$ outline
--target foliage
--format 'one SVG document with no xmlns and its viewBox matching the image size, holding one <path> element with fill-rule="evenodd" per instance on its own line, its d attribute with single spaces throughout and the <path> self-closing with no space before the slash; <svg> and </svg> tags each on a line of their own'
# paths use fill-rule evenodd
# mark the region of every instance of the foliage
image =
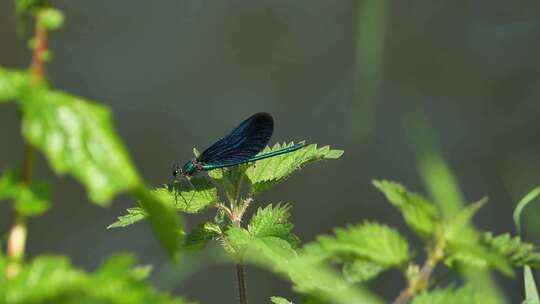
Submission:
<svg viewBox="0 0 540 304">
<path fill-rule="evenodd" d="M 293 248 L 297 246 L 299 241 L 298 237 L 292 233 L 293 224 L 288 221 L 290 215 L 289 211 L 292 207 L 286 204 L 284 205 L 277 204 L 274 208 L 271 203 L 264 208 L 259 208 L 255 215 L 252 217 L 247 229 L 251 235 L 261 238 L 268 237 L 276 237 L 287 241 Z"/>
<path fill-rule="evenodd" d="M 128 255 L 118 255 L 110 258 L 106 261 L 93 273 L 88 273 L 73 267 L 65 257 L 53 256 L 40 256 L 25 265 L 21 272 L 16 278 L 0 283 L 0 295 L 3 303 L 139 303 L 171 303 L 180 304 L 185 302 L 179 298 L 173 298 L 165 294 L 159 293 L 144 283 L 151 270 L 149 266 L 137 267 L 133 266 L 134 258 Z M 0 262 L 0 273 L 4 273 L 5 263 Z"/>
<path fill-rule="evenodd" d="M 45 63 L 51 59 L 51 53 L 47 48 L 48 32 L 59 29 L 63 25 L 64 17 L 62 12 L 50 6 L 48 1 L 34 0 L 16 0 L 15 6 L 19 27 L 27 23 L 27 17 L 32 17 L 35 24 L 35 37 L 28 43 L 34 53 L 31 68 L 27 70 L 17 70 L 0 67 L 0 103 L 15 102 L 21 114 L 22 135 L 25 141 L 25 154 L 21 168 L 3 170 L 0 179 L 0 200 L 9 200 L 15 213 L 14 224 L 9 234 L 7 258 L 0 253 L 0 302 L 7 303 L 185 303 L 182 299 L 174 298 L 156 291 L 145 282 L 152 267 L 134 267 L 132 256 L 117 256 L 109 258 L 95 273 L 88 273 L 72 266 L 66 257 L 40 255 L 29 261 L 24 260 L 24 247 L 27 231 L 26 224 L 27 218 L 42 215 L 50 206 L 50 191 L 49 182 L 33 178 L 33 154 L 35 150 L 43 153 L 47 162 L 57 174 L 69 174 L 84 186 L 91 201 L 105 207 L 120 193 L 129 192 L 137 199 L 142 212 L 137 213 L 148 217 L 159 239 L 171 255 L 177 255 L 180 238 L 180 221 L 172 206 L 148 189 L 131 160 L 120 138 L 114 129 L 110 110 L 103 105 L 50 87 L 45 77 Z M 122 225 L 127 225 L 128 218 L 123 218 Z"/>
<path fill-rule="evenodd" d="M 434 204 L 430 202 L 419 194 L 412 192 L 408 192 L 401 184 L 385 180 L 373 181 L 375 187 L 385 194 L 386 198 L 395 206 L 399 209 L 408 225 L 421 236 L 428 239 L 433 233 L 439 216 L 438 211 Z"/>
<path fill-rule="evenodd" d="M 471 221 L 487 200 L 483 199 L 468 205 L 464 204 L 455 179 L 446 164 L 434 148 L 428 135 L 416 140 L 422 174 L 432 198 L 427 198 L 394 181 L 377 180 L 372 183 L 401 214 L 407 226 L 422 238 L 426 251 L 426 260 L 419 264 L 415 250 L 398 230 L 378 222 L 365 220 L 334 229 L 334 234 L 318 236 L 314 242 L 302 245 L 290 220 L 292 204 L 260 204 L 255 198 L 284 180 L 295 171 L 315 162 L 340 158 L 344 151 L 310 144 L 292 152 L 235 167 L 214 170 L 203 176 L 181 178 L 168 185 L 150 189 L 138 172 L 114 127 L 110 110 L 102 104 L 55 89 L 33 71 L 0 68 L 0 103 L 16 101 L 21 113 L 22 134 L 27 145 L 42 153 L 56 174 L 70 174 L 84 187 L 90 200 L 102 206 L 108 206 L 116 195 L 129 192 L 137 203 L 107 228 L 127 227 L 145 219 L 149 221 L 164 248 L 171 256 L 178 257 L 181 250 L 200 251 L 211 241 L 219 243 L 234 263 L 255 265 L 280 275 L 309 303 L 384 303 L 380 298 L 361 285 L 391 269 L 403 272 L 407 283 L 405 294 L 412 303 L 479 303 L 486 300 L 486 290 L 492 288 L 487 271 L 497 271 L 512 276 L 516 267 L 523 267 L 527 303 L 538 303 L 539 299 L 531 267 L 540 267 L 540 254 L 535 246 L 507 233 L 499 235 L 474 228 Z M 116 256 L 109 259 L 92 274 L 72 266 L 66 257 L 40 255 L 26 262 L 19 256 L 4 257 L 0 254 L 0 295 L 5 303 L 185 303 L 180 299 L 159 293 L 144 282 L 150 273 L 151 267 L 135 267 L 131 256 Z M 10 201 L 20 223 L 31 217 L 43 214 L 50 206 L 50 189 L 47 182 L 25 176 L 17 170 L 5 169 L 0 178 L 0 199 Z M 63 13 L 48 6 L 47 1 L 31 0 L 17 0 L 15 8 L 19 18 L 34 16 L 37 30 L 51 31 L 63 26 Z M 431 275 L 437 267 L 446 267 L 448 272 L 466 277 L 466 284 L 445 287 L 435 284 Z M 215 212 L 213 219 L 203 221 L 189 231 L 183 231 L 182 217 L 209 211 Z M 520 214 L 540 193 L 538 187 L 524 197 L 515 210 L 514 219 L 519 230 Z M 295 144 L 291 142 L 267 147 L 259 153 L 269 153 Z M 480 274 L 489 288 L 480 289 L 470 273 Z M 45 49 L 36 59 L 43 64 L 51 56 Z M 284 298 L 270 297 L 274 304 L 293 303 Z M 255 204 L 259 206 L 247 221 L 248 209 Z M 12 265 L 17 265 L 17 272 L 7 275 Z"/>
<path fill-rule="evenodd" d="M 5 171 L 0 179 L 0 200 L 8 199 L 14 201 L 14 209 L 20 214 L 26 216 L 38 216 L 48 210 L 50 193 L 49 187 L 47 183 L 43 181 L 35 181 L 28 185 L 19 182 L 19 177 L 15 170 L 8 170 Z"/>
<path fill-rule="evenodd" d="M 44 152 L 53 169 L 59 174 L 70 173 L 87 187 L 90 198 L 97 203 L 103 204 L 109 201 L 116 193 L 135 188 L 140 182 L 134 166 L 120 140 L 113 129 L 110 111 L 103 106 L 72 95 L 42 87 L 25 94 L 21 101 L 23 110 L 23 134 L 30 143 Z"/>
<path fill-rule="evenodd" d="M 311 144 L 303 148 L 292 152 L 261 160 L 248 167 L 245 173 L 251 184 L 252 192 L 256 194 L 268 189 L 286 178 L 286 177 L 307 164 L 326 159 L 337 159 L 343 154 L 343 150 L 334 150 L 327 146 L 317 148 L 317 144 Z M 284 143 L 282 144 L 276 143 L 272 148 L 268 147 L 259 153 L 264 154 L 276 151 L 287 147 L 294 146 L 293 142 L 288 144 Z"/>
<path fill-rule="evenodd" d="M 432 291 L 428 292 L 423 292 L 416 297 L 412 303 L 413 304 L 451 304 L 455 303 L 468 304 L 477 304 L 484 303 L 475 294 L 473 289 L 469 286 L 465 286 L 460 288 L 452 288 L 452 287 L 441 289 L 436 289 Z"/>
<path fill-rule="evenodd" d="M 276 296 L 272 297 L 271 298 L 272 303 L 277 304 L 294 304 L 293 302 L 289 301 L 286 299 L 282 297 L 274 297 Z"/>
</svg>

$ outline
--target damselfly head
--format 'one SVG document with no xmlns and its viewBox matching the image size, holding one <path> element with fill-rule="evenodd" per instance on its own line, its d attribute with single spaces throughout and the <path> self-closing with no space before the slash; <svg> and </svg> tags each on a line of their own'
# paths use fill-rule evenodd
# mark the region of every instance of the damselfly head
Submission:
<svg viewBox="0 0 540 304">
<path fill-rule="evenodd" d="M 183 175 L 183 171 L 181 166 L 179 165 L 181 164 L 176 164 L 173 168 L 172 174 L 174 179 L 176 179 L 181 176 Z"/>
</svg>

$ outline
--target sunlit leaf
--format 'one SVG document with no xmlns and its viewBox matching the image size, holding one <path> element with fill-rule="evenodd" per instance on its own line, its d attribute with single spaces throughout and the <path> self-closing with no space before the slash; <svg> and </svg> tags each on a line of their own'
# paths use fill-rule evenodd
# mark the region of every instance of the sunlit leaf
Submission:
<svg viewBox="0 0 540 304">
<path fill-rule="evenodd" d="M 181 241 L 182 231 L 180 220 L 170 202 L 171 201 L 164 200 L 153 192 L 148 190 L 143 185 L 135 190 L 134 194 L 140 204 L 148 215 L 151 224 L 158 238 L 166 250 L 171 255 L 175 255 L 178 247 Z"/>
<path fill-rule="evenodd" d="M 288 241 L 294 248 L 298 245 L 299 241 L 297 236 L 292 232 L 293 224 L 288 219 L 290 215 L 289 211 L 291 206 L 287 204 L 283 205 L 277 204 L 275 207 L 270 204 L 263 208 L 259 208 L 252 218 L 248 226 L 248 230 L 251 235 L 261 238 L 272 236 Z"/>
<path fill-rule="evenodd" d="M 20 186 L 19 182 L 20 180 L 18 172 L 12 169 L 8 169 L 3 172 L 0 178 L 0 200 L 10 199 L 14 199 L 17 195 L 20 190 Z"/>
<path fill-rule="evenodd" d="M 207 222 L 202 224 L 201 224 L 194 228 L 191 232 L 186 235 L 185 240 L 184 246 L 188 249 L 193 250 L 199 250 L 204 248 L 209 241 L 219 238 L 223 233 L 222 229 L 218 225 L 214 223 Z"/>
<path fill-rule="evenodd" d="M 344 276 L 348 281 L 353 283 L 362 282 L 369 280 L 375 277 L 388 268 L 380 264 L 365 260 L 361 259 L 354 259 L 354 260 L 344 263 L 343 268 L 343 272 Z"/>
<path fill-rule="evenodd" d="M 522 266 L 526 265 L 534 267 L 540 267 L 540 253 L 534 245 L 530 243 L 522 242 L 519 237 L 511 237 L 508 233 L 496 236 L 489 232 L 483 234 L 481 237 L 480 242 L 492 252 L 495 252 L 504 257 L 515 266 Z"/>
<path fill-rule="evenodd" d="M 49 201 L 50 197 L 50 192 L 48 184 L 44 182 L 36 181 L 31 184 L 30 187 L 26 186 L 21 186 L 15 200 L 15 208 L 19 214 L 27 216 L 36 216 L 40 215 L 49 209 L 50 205 Z"/>
<path fill-rule="evenodd" d="M 316 144 L 310 144 L 303 148 L 292 152 L 276 156 L 258 161 L 248 167 L 245 174 L 249 179 L 251 183 L 253 193 L 258 193 L 267 189 L 282 180 L 295 171 L 307 164 L 313 162 L 326 159 L 334 159 L 339 158 L 343 154 L 343 150 L 331 150 L 329 146 L 318 148 Z M 258 154 L 264 154 L 282 149 L 294 145 L 294 143 L 284 144 L 277 143 L 271 148 L 268 147 Z"/>
<path fill-rule="evenodd" d="M 466 286 L 459 288 L 452 288 L 452 287 L 441 289 L 436 289 L 432 291 L 427 292 L 423 292 L 416 296 L 412 302 L 412 304 L 457 304 L 455 303 L 464 304 L 480 304 L 484 303 L 482 298 L 478 295 L 475 294 L 474 289 L 470 286 Z"/>
<path fill-rule="evenodd" d="M 271 302 L 275 304 L 294 304 L 294 303 L 290 301 L 285 298 L 281 297 L 277 297 L 273 296 L 275 297 L 271 297 Z"/>
<path fill-rule="evenodd" d="M 247 230 L 234 227 L 227 232 L 228 236 L 227 241 L 230 247 L 235 248 L 242 248 L 242 257 L 244 262 L 260 266 L 281 275 L 288 280 L 292 282 L 295 290 L 302 293 L 307 294 L 315 293 L 324 297 L 330 303 L 346 304 L 355 303 L 371 303 L 376 304 L 384 302 L 363 288 L 350 286 L 336 273 L 329 267 L 318 262 L 310 256 L 305 257 L 294 250 L 289 243 L 279 238 L 273 237 L 258 238 L 251 236 Z"/>
<path fill-rule="evenodd" d="M 184 181 L 178 184 L 173 188 L 166 186 L 154 189 L 153 192 L 164 200 L 168 200 L 174 205 L 176 210 L 186 213 L 198 213 L 203 210 L 214 206 L 219 200 L 217 189 L 214 186 L 210 181 L 203 177 L 191 177 L 189 183 Z"/>
<path fill-rule="evenodd" d="M 408 243 L 396 230 L 381 224 L 367 222 L 362 224 L 348 226 L 346 229 L 342 228 L 335 229 L 335 237 L 327 236 L 319 237 L 318 241 L 323 249 L 337 256 L 341 255 L 357 257 L 363 259 L 386 266 L 397 266 L 402 264 L 408 260 L 409 254 Z"/>
<path fill-rule="evenodd" d="M 390 202 L 398 208 L 399 208 L 407 224 L 422 237 L 427 238 L 431 236 L 434 231 L 440 216 L 437 207 L 419 194 L 413 192 L 409 192 L 405 187 L 398 183 L 381 179 L 380 181 L 373 181 L 375 187 L 382 191 Z"/>
<path fill-rule="evenodd" d="M 147 217 L 147 215 L 145 211 L 141 208 L 131 208 L 127 209 L 128 214 L 117 217 L 117 221 L 107 227 L 107 229 L 112 228 L 126 227 L 142 220 Z"/>
<path fill-rule="evenodd" d="M 100 204 L 105 204 L 110 201 L 113 196 L 120 192 L 133 189 L 140 184 L 140 180 L 130 159 L 121 141 L 113 128 L 110 111 L 105 107 L 78 97 L 42 87 L 34 90 L 23 98 L 23 134 L 27 140 L 45 154 L 50 164 L 57 173 L 70 173 L 86 187 L 90 198 Z"/>
<path fill-rule="evenodd" d="M 133 267 L 134 258 L 127 256 L 115 256 L 107 261 L 93 274 L 74 268 L 67 259 L 62 257 L 43 256 L 35 259 L 28 265 L 24 265 L 20 274 L 13 279 L 8 281 L 3 284 L 5 299 L 7 303 L 14 304 L 37 303 L 60 303 L 71 304 L 80 303 L 84 304 L 97 303 L 171 303 L 178 304 L 185 303 L 180 299 L 171 297 L 165 294 L 161 294 L 149 287 L 144 281 L 150 269 L 146 267 Z"/>
<path fill-rule="evenodd" d="M 14 101 L 20 97 L 28 88 L 30 81 L 30 76 L 27 71 L 8 69 L 0 68 L 0 103 L 10 101 Z"/>
</svg>

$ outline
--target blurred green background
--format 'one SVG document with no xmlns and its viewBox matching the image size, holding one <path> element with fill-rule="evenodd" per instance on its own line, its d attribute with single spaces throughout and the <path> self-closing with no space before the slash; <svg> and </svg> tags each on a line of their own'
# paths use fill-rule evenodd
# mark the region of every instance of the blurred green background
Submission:
<svg viewBox="0 0 540 304">
<path fill-rule="evenodd" d="M 52 5 L 65 11 L 66 26 L 51 35 L 50 46 L 55 58 L 48 67 L 49 81 L 58 88 L 108 104 L 113 110 L 116 126 L 144 176 L 156 186 L 169 181 L 173 163 L 191 158 L 193 146 L 203 149 L 248 116 L 261 110 L 273 113 L 276 123 L 273 141 L 304 140 L 346 150 L 341 160 L 310 166 L 260 198 L 259 202 L 292 202 L 296 232 L 304 242 L 335 227 L 368 219 L 382 221 L 400 228 L 410 238 L 417 241 L 406 229 L 399 215 L 369 183 L 374 177 L 398 180 L 415 190 L 426 193 L 411 138 L 427 132 L 434 135 L 438 148 L 456 176 L 467 202 L 487 195 L 491 199 L 475 219 L 476 226 L 499 233 L 514 231 L 511 214 L 517 200 L 540 182 L 540 54 L 540 1 L 423 1 L 413 0 L 315 1 L 52 1 Z M 120 251 L 135 251 L 141 262 L 155 264 L 154 284 L 202 303 L 215 303 L 237 299 L 233 265 L 215 263 L 183 277 L 171 275 L 171 267 L 146 222 L 124 229 L 107 231 L 105 227 L 135 203 L 126 196 L 119 197 L 111 208 L 104 209 L 88 203 L 83 188 L 70 178 L 55 178 L 52 209 L 45 216 L 29 221 L 28 254 L 68 254 L 76 265 L 93 270 L 105 256 Z M 16 37 L 13 1 L 5 0 L 0 1 L 0 66 L 26 68 L 30 57 L 26 42 Z M 21 161 L 22 149 L 18 115 L 14 103 L 0 107 L 0 170 Z M 263 270 L 248 268 L 248 293 L 253 303 L 264 303 L 271 294 L 294 297 L 285 282 Z M 405 283 L 398 273 L 389 273 L 369 285 L 387 299 L 394 298 Z M 525 239 L 540 244 L 540 207 L 527 210 Z M 513 304 L 523 300 L 522 279 L 496 278 Z M 0 231 L 7 231 L 11 218 L 6 204 L 0 206 Z M 36 175 L 45 177 L 53 175 L 41 157 Z M 192 269 L 197 262 L 187 257 L 184 267 Z M 198 222 L 197 218 L 187 218 L 188 227 Z M 419 258 L 423 248 L 417 247 Z"/>
</svg>

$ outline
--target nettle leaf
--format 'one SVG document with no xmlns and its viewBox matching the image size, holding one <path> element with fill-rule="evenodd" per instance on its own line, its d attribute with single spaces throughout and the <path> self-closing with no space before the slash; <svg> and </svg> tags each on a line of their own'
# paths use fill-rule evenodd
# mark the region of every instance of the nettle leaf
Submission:
<svg viewBox="0 0 540 304">
<path fill-rule="evenodd" d="M 24 266 L 20 274 L 4 284 L 4 293 L 6 302 L 15 304 L 24 303 L 161 303 L 172 303 L 179 304 L 185 302 L 178 298 L 172 298 L 165 294 L 161 294 L 149 287 L 143 280 L 149 273 L 149 267 L 133 267 L 134 259 L 130 256 L 116 256 L 109 259 L 93 274 L 74 268 L 65 257 L 42 256 L 35 259 L 29 264 Z"/>
<path fill-rule="evenodd" d="M 133 193 L 141 207 L 131 208 L 127 209 L 128 214 L 119 216 L 116 221 L 107 227 L 107 229 L 113 228 L 126 227 L 149 217 L 150 223 L 160 241 L 168 253 L 172 255 L 176 255 L 176 250 L 181 241 L 182 234 L 181 221 L 177 216 L 171 202 L 156 194 L 155 191 L 146 189 L 144 186 L 140 186 Z"/>
<path fill-rule="evenodd" d="M 456 241 L 463 242 L 463 233 L 471 233 L 467 231 L 472 229 L 468 226 L 472 218 L 481 207 L 487 202 L 487 198 L 483 198 L 478 201 L 467 206 L 460 211 L 453 217 L 446 220 L 444 224 L 444 237 L 450 242 Z"/>
<path fill-rule="evenodd" d="M 248 231 L 239 227 L 231 226 L 226 232 L 226 238 L 223 244 L 226 251 L 233 256 L 236 260 L 242 260 L 243 258 L 246 247 L 251 243 L 252 237 Z"/>
<path fill-rule="evenodd" d="M 283 276 L 287 279 L 292 282 L 295 290 L 302 293 L 315 293 L 321 295 L 335 303 L 384 303 L 372 295 L 366 290 L 359 288 L 352 287 L 347 283 L 329 267 L 316 261 L 312 256 L 306 256 L 302 254 L 298 254 L 290 244 L 282 239 L 274 237 L 267 237 L 259 238 L 251 236 L 247 230 L 236 227 L 231 227 L 227 232 L 227 237 L 224 242 L 228 251 L 234 254 L 239 254 L 242 262 L 258 265 Z"/>
<path fill-rule="evenodd" d="M 19 175 L 17 171 L 12 169 L 5 170 L 0 178 L 0 200 L 12 199 L 16 198 L 17 195 L 20 190 L 20 185 L 19 183 L 20 179 Z"/>
<path fill-rule="evenodd" d="M 219 201 L 218 192 L 212 183 L 203 177 L 192 177 L 189 183 L 181 183 L 176 189 L 172 189 L 167 186 L 155 189 L 152 191 L 163 199 L 170 201 L 177 211 L 191 214 L 198 213 L 208 208 L 214 207 Z"/>
<path fill-rule="evenodd" d="M 150 224 L 156 233 L 158 238 L 166 250 L 170 255 L 176 255 L 176 250 L 181 242 L 182 232 L 181 234 L 182 228 L 180 220 L 175 211 L 170 201 L 165 200 L 154 192 L 149 190 L 143 186 L 139 186 L 133 193 L 141 206 L 149 216 Z"/>
<path fill-rule="evenodd" d="M 184 190 L 175 195 L 174 190 L 170 190 L 168 186 L 159 187 L 149 191 L 161 201 L 169 205 L 173 206 L 175 210 L 186 213 L 198 213 L 205 209 L 215 206 L 218 200 L 217 189 L 212 186 L 210 182 L 206 181 L 201 178 L 194 178 L 192 182 L 195 187 L 195 190 Z M 137 207 L 127 209 L 128 214 L 119 216 L 117 221 L 107 227 L 108 228 L 112 228 L 125 227 L 136 223 L 146 218 L 148 214 L 143 208 Z"/>
<path fill-rule="evenodd" d="M 23 124 L 22 129 L 24 137 L 34 146 L 42 151 L 55 171 L 60 174 L 65 173 L 70 173 L 85 186 L 92 201 L 102 205 L 107 204 L 113 196 L 120 192 L 133 189 L 141 183 L 140 179 L 120 139 L 114 130 L 109 109 L 103 106 L 66 93 L 50 90 L 44 87 L 40 87 L 33 90 L 23 97 Z"/>
<path fill-rule="evenodd" d="M 494 236 L 490 231 L 481 235 L 480 239 L 480 243 L 487 247 L 489 251 L 494 252 L 506 258 L 513 266 L 522 266 L 526 265 L 534 267 L 540 267 L 540 252 L 537 251 L 534 245 L 530 243 L 522 242 L 519 237 L 511 237 L 508 233 L 497 236 Z"/>
<path fill-rule="evenodd" d="M 384 266 L 398 266 L 406 262 L 409 258 L 409 250 L 407 241 L 400 235 L 398 231 L 387 226 L 375 223 L 366 222 L 362 224 L 350 225 L 346 229 L 340 228 L 335 229 L 335 237 L 325 236 L 320 237 L 318 241 L 322 248 L 337 257 L 353 257 L 369 261 L 380 264 Z"/>
<path fill-rule="evenodd" d="M 294 226 L 288 219 L 290 215 L 289 211 L 291 207 L 288 203 L 283 205 L 277 204 L 274 208 L 271 203 L 264 208 L 259 208 L 252 218 L 248 226 L 248 230 L 251 235 L 259 238 L 270 237 L 268 236 L 277 237 L 286 241 L 294 247 L 298 245 L 299 241 L 298 237 L 293 234 L 292 230 Z"/>
<path fill-rule="evenodd" d="M 252 192 L 256 194 L 265 190 L 276 184 L 298 169 L 307 164 L 313 162 L 326 159 L 337 159 L 343 154 L 343 150 L 331 150 L 329 146 L 318 148 L 316 144 L 310 144 L 303 148 L 292 152 L 276 156 L 258 161 L 248 167 L 245 173 L 251 182 Z M 264 154 L 272 152 L 294 145 L 294 142 L 287 144 L 276 144 L 271 148 L 268 147 L 258 154 Z"/>
<path fill-rule="evenodd" d="M 424 238 L 430 237 L 434 231 L 440 216 L 437 207 L 422 196 L 414 192 L 410 192 L 403 186 L 399 183 L 385 180 L 374 180 L 373 183 L 376 188 L 380 190 L 393 205 L 399 208 L 407 224 L 417 233 Z"/>
<path fill-rule="evenodd" d="M 290 301 L 285 298 L 281 297 L 276 297 L 274 296 L 270 298 L 272 303 L 277 304 L 294 304 L 294 303 Z"/>
<path fill-rule="evenodd" d="M 504 274 L 509 276 L 513 276 L 513 270 L 509 262 L 502 256 L 495 252 L 492 252 L 487 248 L 483 246 L 464 242 L 465 243 L 459 243 L 449 246 L 447 256 L 444 261 L 447 266 L 451 268 L 456 268 L 460 269 L 464 266 L 469 267 L 474 267 L 481 270 L 487 270 L 491 268 L 497 269 Z"/>
<path fill-rule="evenodd" d="M 17 99 L 28 89 L 30 82 L 30 74 L 26 71 L 0 68 L 0 103 L 4 102 L 13 101 Z"/>
<path fill-rule="evenodd" d="M 188 249 L 193 250 L 201 250 L 206 246 L 209 241 L 218 239 L 222 236 L 223 232 L 220 226 L 214 223 L 207 222 L 197 226 L 190 233 L 186 235 L 185 240 L 184 246 Z"/>
<path fill-rule="evenodd" d="M 49 188 L 48 183 L 44 182 L 36 181 L 30 185 L 30 187 L 21 185 L 19 191 L 15 200 L 15 208 L 19 214 L 27 216 L 37 216 L 42 214 L 48 210 L 50 206 L 49 197 L 50 199 L 50 192 Z"/>
<path fill-rule="evenodd" d="M 457 303 L 464 304 L 478 304 L 483 303 L 484 299 L 482 299 L 477 295 L 475 294 L 474 289 L 470 286 L 464 286 L 466 287 L 456 288 L 451 287 L 442 289 L 439 288 L 432 291 L 427 292 L 425 291 L 421 293 L 413 299 L 412 304 L 453 304 Z"/>
<path fill-rule="evenodd" d="M 113 228 L 126 227 L 146 218 L 147 216 L 146 212 L 141 208 L 135 207 L 137 208 L 128 208 L 127 210 L 128 214 L 117 217 L 117 221 L 107 227 L 107 229 Z"/>
<path fill-rule="evenodd" d="M 49 200 L 50 194 L 48 183 L 41 181 L 35 181 L 28 185 L 21 183 L 18 173 L 14 170 L 6 170 L 0 179 L 0 199 L 2 200 L 9 199 L 14 201 L 14 206 L 18 213 L 27 216 L 37 216 L 47 211 L 50 206 Z"/>
<path fill-rule="evenodd" d="M 349 282 L 353 283 L 357 283 L 364 282 L 373 278 L 377 276 L 384 271 L 389 268 L 380 264 L 372 262 L 367 260 L 359 259 L 354 259 L 356 260 L 345 262 L 343 265 L 343 269 L 342 271 L 344 276 Z"/>
<path fill-rule="evenodd" d="M 446 219 L 443 225 L 443 236 L 447 243 L 447 255 L 444 262 L 447 266 L 452 268 L 473 267 L 484 270 L 492 268 L 496 269 L 507 275 L 512 276 L 513 272 L 511 265 L 511 261 L 500 252 L 494 250 L 486 243 L 481 242 L 480 234 L 469 225 L 472 218 L 475 214 L 487 200 L 484 198 L 475 203 L 471 204 L 456 214 L 454 217 Z"/>
</svg>

